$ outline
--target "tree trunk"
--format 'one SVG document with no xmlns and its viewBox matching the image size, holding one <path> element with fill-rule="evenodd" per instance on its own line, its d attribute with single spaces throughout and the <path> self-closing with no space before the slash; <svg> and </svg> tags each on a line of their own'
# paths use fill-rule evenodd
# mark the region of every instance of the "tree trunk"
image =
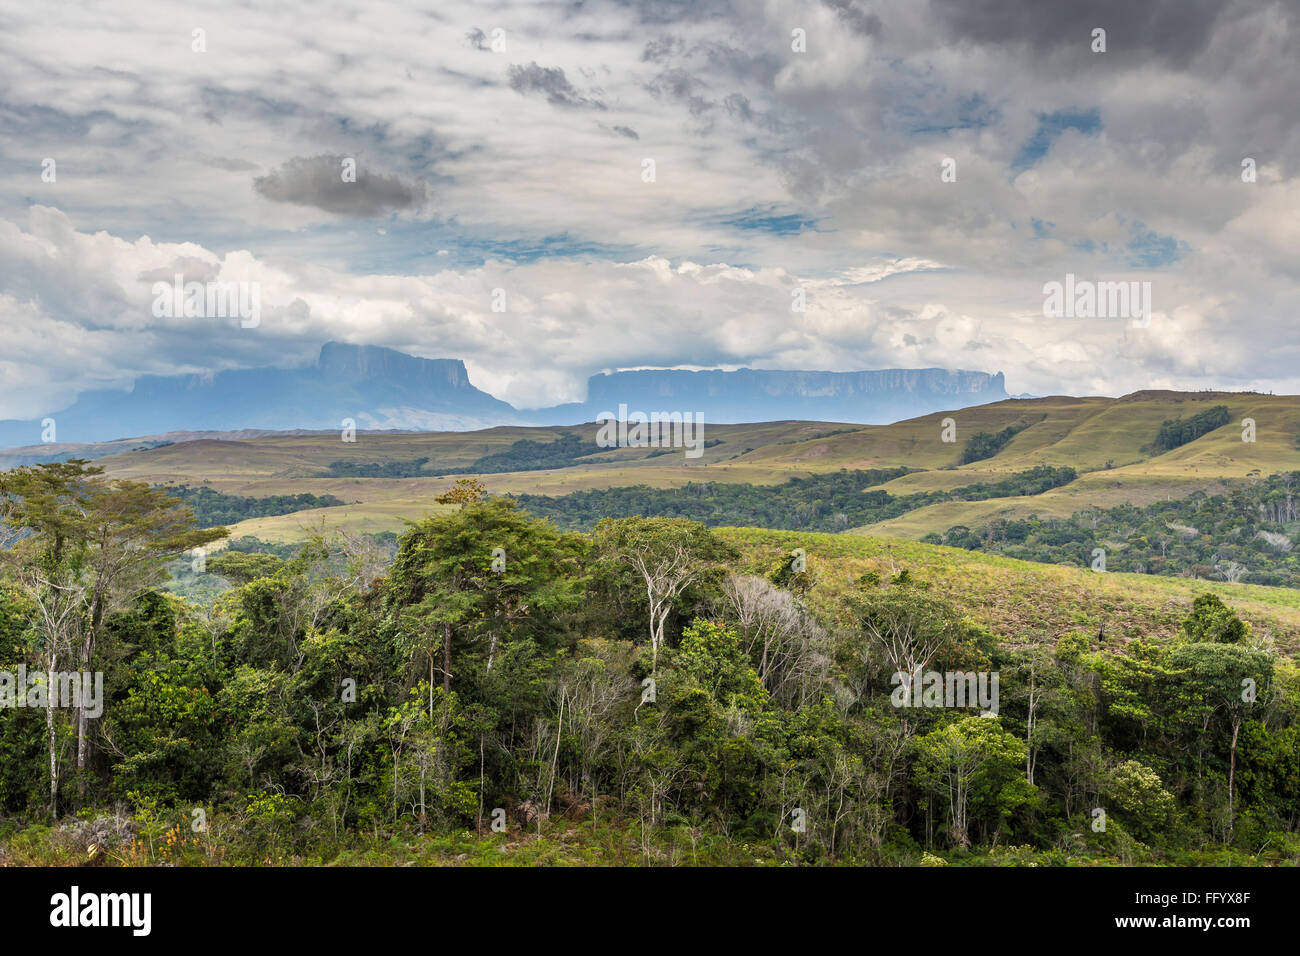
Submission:
<svg viewBox="0 0 1300 956">
<path fill-rule="evenodd" d="M 443 658 L 443 691 L 449 693 L 450 689 L 451 671 L 451 647 L 452 631 L 450 623 L 444 623 Z"/>
<path fill-rule="evenodd" d="M 565 694 L 564 685 L 560 686 L 560 702 L 556 733 L 556 739 L 551 768 L 550 778 L 545 809 L 546 814 L 549 818 L 551 810 L 551 803 L 554 787 L 559 750 L 562 733 L 563 718 L 565 705 Z M 539 815 L 539 834 L 541 831 L 541 819 Z"/>
<path fill-rule="evenodd" d="M 48 740 L 49 764 L 50 802 L 50 810 L 52 818 L 57 816 L 58 798 L 57 734 L 55 724 L 53 695 L 49 691 L 53 684 L 54 676 L 52 665 L 47 671 L 46 717 Z"/>
<path fill-rule="evenodd" d="M 85 782 L 82 776 L 85 768 L 88 753 L 87 732 L 87 718 L 83 701 L 79 699 L 76 704 L 77 720 L 77 751 L 76 766 L 78 777 L 78 789 L 80 794 L 84 796 Z M 84 637 L 80 651 L 79 669 L 86 672 L 93 651 L 95 622 L 98 612 L 92 610 L 92 622 Z"/>
<path fill-rule="evenodd" d="M 1035 693 L 1036 689 L 1034 669 L 1031 665 L 1030 674 L 1029 693 L 1027 715 L 1027 729 L 1026 742 L 1027 746 L 1026 767 L 1027 782 L 1031 787 L 1034 783 L 1034 763 L 1035 749 L 1033 741 L 1033 735 L 1035 724 Z"/>
<path fill-rule="evenodd" d="M 656 627 L 658 610 L 653 589 L 647 581 L 647 591 L 649 603 L 650 620 L 649 627 L 652 650 L 652 675 L 657 675 L 658 632 Z"/>
<path fill-rule="evenodd" d="M 79 802 L 84 803 L 87 783 L 85 773 L 89 754 L 88 731 L 88 720 L 84 704 L 85 690 L 83 686 L 82 691 L 82 699 L 77 701 L 77 756 L 76 760 L 78 796 Z M 83 638 L 79 665 L 82 672 L 89 673 L 90 664 L 94 651 L 96 636 L 103 617 L 104 600 L 97 588 L 92 600 L 89 626 Z"/>
<path fill-rule="evenodd" d="M 1237 719 L 1233 724 L 1233 733 L 1230 748 L 1230 771 L 1228 784 L 1229 810 L 1228 832 L 1230 836 L 1234 827 L 1234 811 L 1235 756 L 1241 720 Z"/>
</svg>

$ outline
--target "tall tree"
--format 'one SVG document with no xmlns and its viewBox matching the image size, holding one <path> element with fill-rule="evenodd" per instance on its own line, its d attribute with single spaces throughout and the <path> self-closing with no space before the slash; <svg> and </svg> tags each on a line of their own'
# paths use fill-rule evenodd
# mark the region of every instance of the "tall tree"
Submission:
<svg viewBox="0 0 1300 956">
<path fill-rule="evenodd" d="M 7 533 L 20 540 L 6 555 L 19 569 L 17 575 L 40 612 L 39 628 L 46 637 L 47 673 L 53 674 L 61 654 L 71 651 L 75 669 L 89 670 L 105 615 L 129 602 L 165 577 L 164 560 L 226 536 L 225 528 L 197 529 L 189 509 L 162 491 L 139 482 L 103 479 L 101 468 L 76 460 L 17 469 L 0 475 L 0 496 Z M 88 716 L 81 700 L 76 705 L 77 748 L 76 769 L 84 773 L 89 754 Z M 51 737 L 51 807 L 57 809 L 57 762 L 53 714 L 46 715 Z"/>
<path fill-rule="evenodd" d="M 40 666 L 44 669 L 49 805 L 51 816 L 58 813 L 60 784 L 59 728 L 56 716 L 55 673 L 75 643 L 79 617 L 83 610 L 84 578 L 87 549 L 84 528 L 90 479 L 103 471 L 78 460 L 17 469 L 0 474 L 0 516 L 4 528 L 0 536 L 12 543 L 0 555 L 34 612 L 33 629 L 40 637 Z"/>
<path fill-rule="evenodd" d="M 723 561 L 735 557 L 735 552 L 700 523 L 680 518 L 651 517 L 631 517 L 620 519 L 604 519 L 594 527 L 593 539 L 601 560 L 611 564 L 630 567 L 643 584 L 647 596 L 649 619 L 648 631 L 652 654 L 652 670 L 656 672 L 659 653 L 666 641 L 666 626 L 679 598 L 694 584 L 711 577 L 721 580 Z"/>
<path fill-rule="evenodd" d="M 143 592 L 158 585 L 167 576 L 163 564 L 168 559 L 224 538 L 228 533 L 224 527 L 199 529 L 189 508 L 166 493 L 139 481 L 90 479 L 82 527 L 87 547 L 85 593 L 86 615 L 83 621 L 77 665 L 88 670 L 106 613 L 129 604 Z M 85 708 L 78 706 L 77 769 L 80 774 L 86 768 L 89 746 Z"/>
<path fill-rule="evenodd" d="M 444 690 L 450 690 L 455 673 L 453 661 L 458 640 L 485 652 L 486 670 L 491 670 L 498 645 L 506 635 L 522 630 L 538 636 L 555 626 L 556 615 L 574 607 L 575 584 L 582 572 L 583 541 L 574 535 L 561 533 L 548 523 L 531 518 L 507 498 L 467 502 L 455 513 L 431 517 L 416 525 L 403 537 L 387 585 L 389 603 L 398 612 L 408 647 L 427 661 L 430 686 L 439 670 Z"/>
<path fill-rule="evenodd" d="M 1234 826 L 1236 756 L 1241 727 L 1247 716 L 1259 706 L 1259 699 L 1267 693 L 1273 671 L 1273 658 L 1265 652 L 1237 644 L 1193 643 L 1176 648 L 1171 655 L 1171 664 L 1187 674 L 1182 689 L 1189 713 L 1198 724 L 1200 734 L 1204 735 L 1218 719 L 1229 732 L 1228 815 L 1227 831 L 1230 836 Z"/>
</svg>

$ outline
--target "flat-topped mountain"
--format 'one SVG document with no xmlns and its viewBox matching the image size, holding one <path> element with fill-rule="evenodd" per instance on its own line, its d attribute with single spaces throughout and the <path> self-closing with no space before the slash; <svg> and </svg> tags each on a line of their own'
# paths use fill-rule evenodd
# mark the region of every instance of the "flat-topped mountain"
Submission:
<svg viewBox="0 0 1300 956">
<path fill-rule="evenodd" d="M 351 418 L 359 429 L 406 429 L 465 430 L 523 421 L 511 406 L 472 386 L 462 360 L 417 358 L 391 349 L 330 342 L 322 348 L 316 364 L 299 368 L 261 368 L 218 372 L 211 375 L 143 376 L 128 390 L 101 390 L 83 393 L 70 408 L 51 412 L 58 442 L 106 441 L 123 437 L 153 435 L 177 430 L 216 431 L 247 429 L 340 429 L 342 420 Z M 0 421 L 0 447 L 38 444 L 43 439 L 40 422 Z"/>
<path fill-rule="evenodd" d="M 591 377 L 586 402 L 522 411 L 474 387 L 461 359 L 422 359 L 388 348 L 331 342 L 324 345 L 315 364 L 297 368 L 270 367 L 202 374 L 140 377 L 130 390 L 98 390 L 81 394 L 72 406 L 40 416 L 53 418 L 58 443 L 100 442 L 180 431 L 339 429 L 348 418 L 361 430 L 463 431 L 503 425 L 570 425 L 593 421 L 601 412 L 618 413 L 620 404 L 632 411 L 700 413 L 710 424 L 799 419 L 882 424 L 941 410 L 988 403 L 1007 397 L 1002 374 L 942 369 L 896 369 L 848 372 L 763 370 L 707 371 L 656 370 L 607 373 Z M 0 448 L 35 446 L 47 440 L 39 418 L 32 421 L 0 421 Z"/>
<path fill-rule="evenodd" d="M 662 410 L 704 413 L 706 422 L 731 423 L 798 419 L 874 424 L 883 424 L 936 411 L 992 402 L 1007 398 L 1003 374 L 933 368 L 838 372 L 740 369 L 735 371 L 641 370 L 606 373 L 589 378 L 587 401 L 528 412 L 541 424 L 569 424 L 594 420 L 603 412 L 617 412 L 620 404 L 645 412 Z"/>
</svg>

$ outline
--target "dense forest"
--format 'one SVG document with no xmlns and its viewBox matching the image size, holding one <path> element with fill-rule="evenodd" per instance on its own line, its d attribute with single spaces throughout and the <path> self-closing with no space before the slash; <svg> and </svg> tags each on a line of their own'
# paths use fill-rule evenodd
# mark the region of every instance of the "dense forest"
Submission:
<svg viewBox="0 0 1300 956">
<path fill-rule="evenodd" d="M 1037 517 L 996 521 L 976 529 L 959 525 L 922 540 L 1028 560 L 1091 567 L 1095 549 L 1105 550 L 1107 570 L 1183 576 L 1300 588 L 1300 473 L 1291 471 L 1239 486 L 1224 494 L 1195 493 L 1185 498 L 1159 502 L 1143 507 L 1129 505 L 1080 512 L 1067 519 L 1041 519 Z"/>
<path fill-rule="evenodd" d="M 435 474 L 435 472 L 425 472 L 424 467 L 429 461 L 429 457 L 420 457 L 415 459 L 383 462 L 359 462 L 344 460 L 333 461 L 325 472 L 321 473 L 320 477 L 398 478 L 409 478 Z"/>
<path fill-rule="evenodd" d="M 960 464 L 967 464 L 991 458 L 998 454 L 1016 434 L 1028 427 L 1028 423 L 1018 422 L 994 433 L 980 431 L 971 436 L 964 446 L 959 460 Z"/>
<path fill-rule="evenodd" d="M 546 442 L 525 439 L 514 442 L 507 450 L 482 456 L 467 466 L 452 468 L 425 468 L 430 459 L 424 457 L 406 461 L 371 462 L 333 461 L 323 476 L 328 477 L 407 478 L 411 477 L 506 473 L 568 467 L 585 457 L 610 450 L 592 442 L 585 442 L 577 433 L 565 432 L 557 440 Z"/>
<path fill-rule="evenodd" d="M 311 509 L 342 506 L 345 502 L 333 495 L 316 495 L 307 493 L 258 497 L 238 496 L 219 492 L 209 487 L 178 486 L 166 486 L 162 489 L 169 495 L 180 500 L 189 507 L 199 528 L 206 528 L 235 523 L 252 518 L 283 515 Z"/>
<path fill-rule="evenodd" d="M 1189 443 L 1227 424 L 1230 418 L 1228 407 L 1224 405 L 1218 405 L 1185 419 L 1172 419 L 1163 421 L 1152 446 L 1153 452 L 1162 453 Z"/>
<path fill-rule="evenodd" d="M 844 593 L 823 593 L 815 560 L 801 552 L 746 551 L 695 520 L 663 517 L 602 519 L 588 535 L 561 530 L 464 479 L 440 499 L 454 508 L 410 527 L 390 558 L 360 539 L 316 537 L 291 554 L 236 551 L 235 585 L 207 609 L 161 591 L 166 563 L 225 533 L 197 528 L 184 503 L 77 462 L 0 473 L 0 670 L 9 674 L 10 705 L 0 709 L 0 862 L 243 863 L 497 860 L 525 834 L 558 835 L 546 861 L 660 863 L 892 863 L 1247 862 L 1300 860 L 1300 675 L 1214 594 L 1189 607 L 1178 639 L 1105 645 L 1086 632 L 1066 632 L 1039 646 L 979 625 L 905 568 L 865 575 Z M 921 672 L 1000 680 L 1000 692 L 976 708 L 925 693 L 918 708 L 899 690 Z M 44 673 L 102 672 L 102 707 L 55 706 Z M 13 706 L 14 670 L 23 666 L 33 682 L 26 706 Z"/>
<path fill-rule="evenodd" d="M 978 483 L 948 491 L 899 495 L 866 490 L 910 473 L 906 468 L 858 470 L 790 479 L 778 485 L 756 485 L 748 483 L 691 483 L 675 488 L 652 488 L 643 485 L 583 491 L 555 497 L 529 494 L 519 494 L 516 499 L 529 513 L 548 518 L 565 529 L 590 529 L 604 517 L 656 516 L 689 518 L 710 526 L 752 526 L 779 529 L 835 532 L 893 518 L 922 507 L 944 501 L 973 500 L 1038 494 L 1072 482 L 1077 476 L 1074 469 L 1039 466 L 994 482 Z"/>
</svg>

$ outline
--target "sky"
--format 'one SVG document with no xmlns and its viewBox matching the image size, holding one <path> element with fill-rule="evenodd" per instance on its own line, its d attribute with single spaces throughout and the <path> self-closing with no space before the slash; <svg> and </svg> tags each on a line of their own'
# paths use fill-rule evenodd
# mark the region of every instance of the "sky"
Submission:
<svg viewBox="0 0 1300 956">
<path fill-rule="evenodd" d="M 947 367 L 1005 373 L 1010 393 L 1118 395 L 1144 388 L 1300 390 L 1300 0 L 1098 0 L 1071 4 L 1033 0 L 656 0 L 589 2 L 97 2 L 34 4 L 0 0 L 0 418 L 31 418 L 66 407 L 80 390 L 129 386 L 137 376 L 310 363 L 326 340 L 387 346 L 420 356 L 464 359 L 474 384 L 522 408 L 581 400 L 591 373 L 629 367 L 852 369 Z M 256 284 L 261 316 L 253 328 L 234 315 L 156 315 L 154 284 L 178 273 L 188 281 Z M 1045 285 L 1078 280 L 1151 283 L 1148 317 L 1047 315 Z"/>
</svg>

